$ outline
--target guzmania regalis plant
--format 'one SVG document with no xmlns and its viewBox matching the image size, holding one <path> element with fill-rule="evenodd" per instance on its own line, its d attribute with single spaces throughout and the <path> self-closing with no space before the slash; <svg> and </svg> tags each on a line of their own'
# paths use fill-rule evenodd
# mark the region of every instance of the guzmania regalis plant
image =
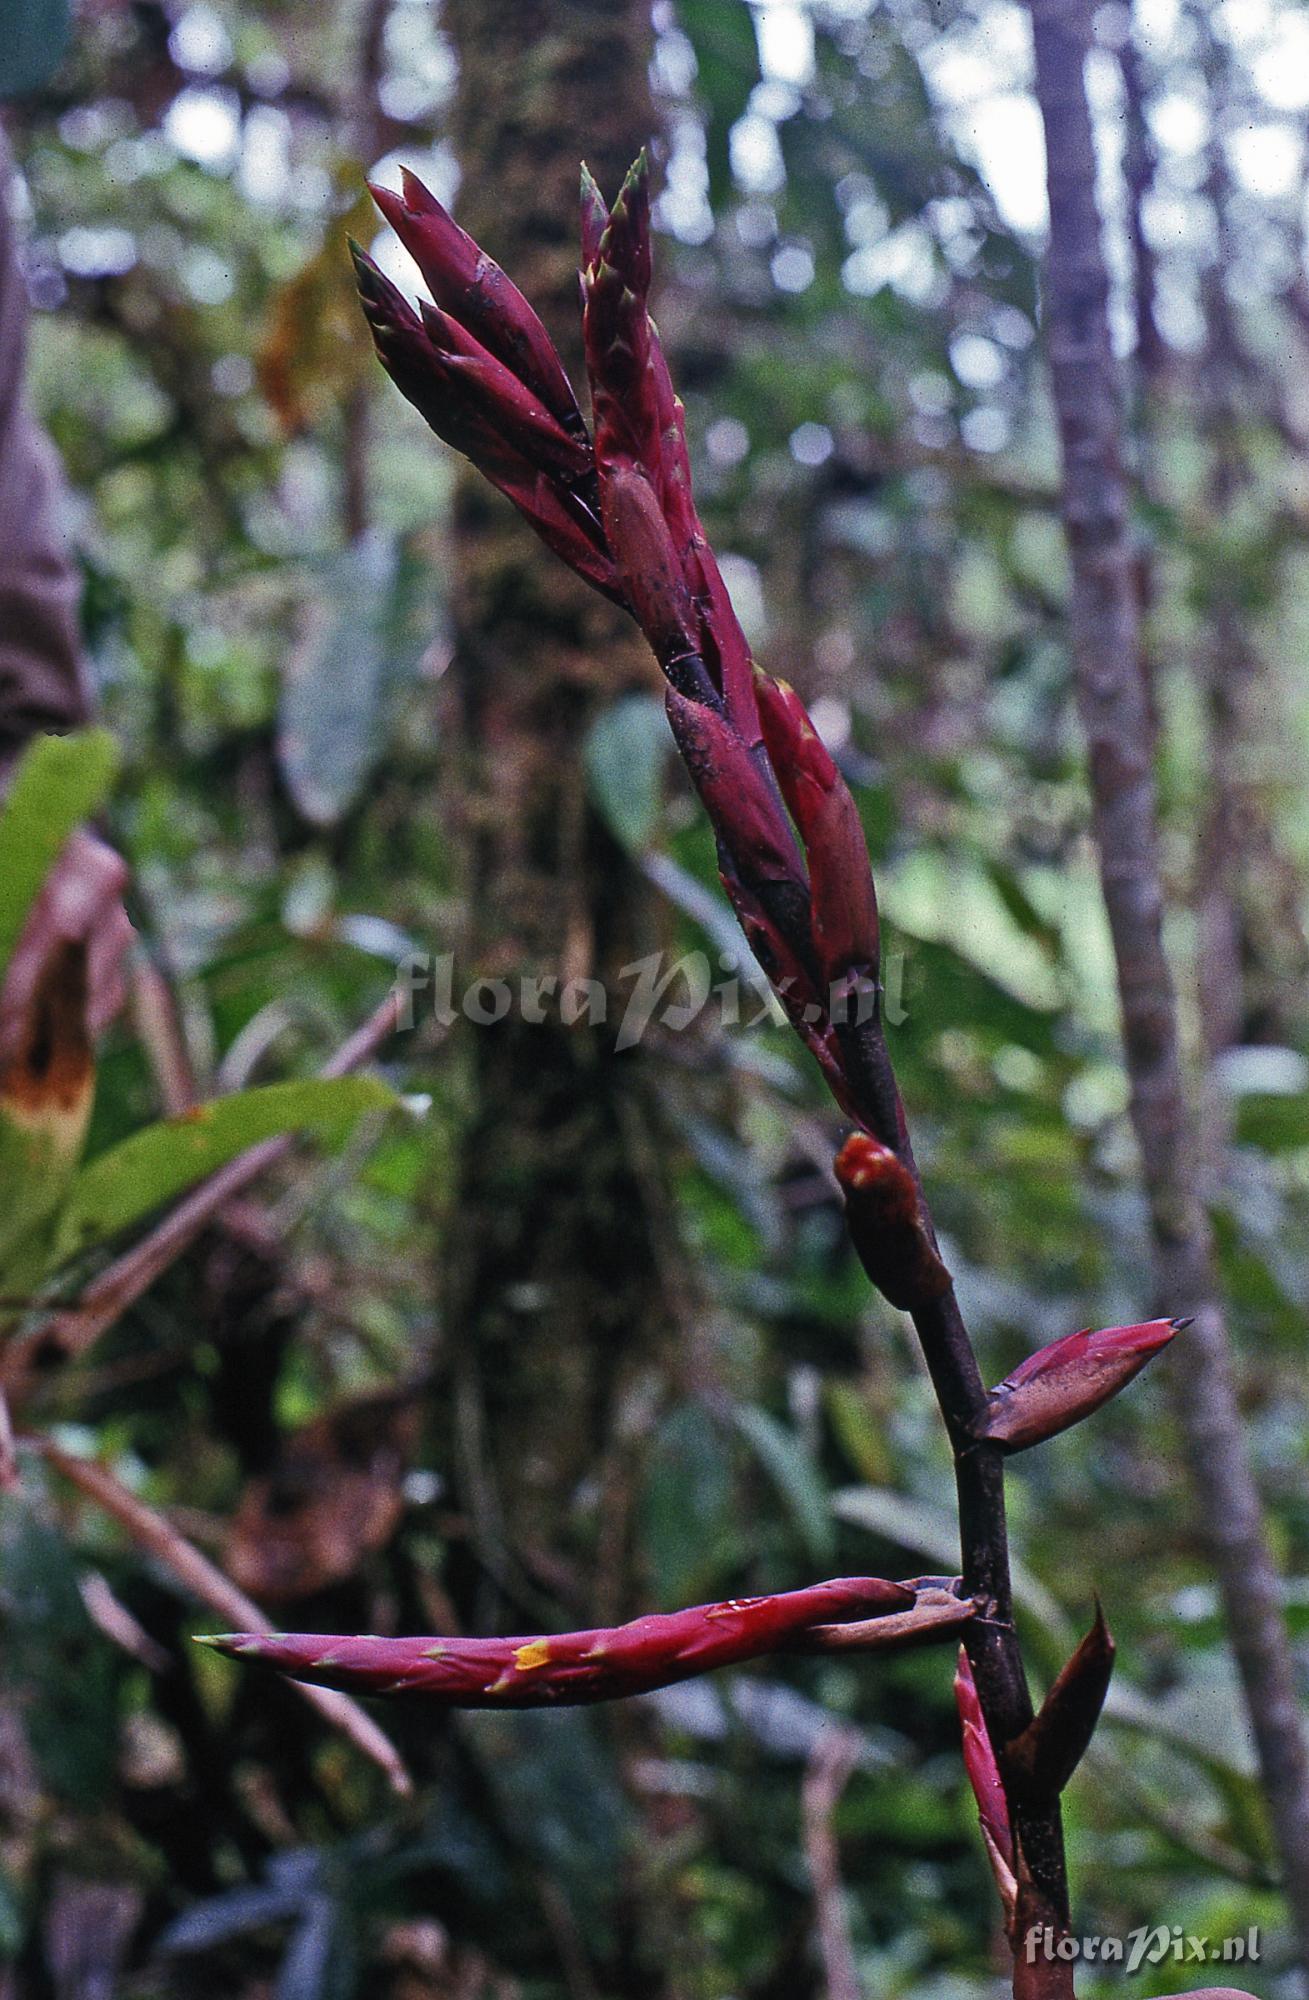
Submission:
<svg viewBox="0 0 1309 2000">
<path fill-rule="evenodd" d="M 985 1386 L 926 1204 L 880 1019 L 878 908 L 859 811 L 797 694 L 754 664 L 694 507 L 683 415 L 648 308 L 651 262 L 648 169 L 641 158 L 610 209 L 582 170 L 583 327 L 593 423 L 588 427 L 545 326 L 512 282 L 411 174 L 399 194 L 376 187 L 375 201 L 419 267 L 434 300 L 415 306 L 355 247 L 360 296 L 383 368 L 433 429 L 507 495 L 545 543 L 587 583 L 631 612 L 663 669 L 668 723 L 716 837 L 721 880 L 751 948 L 853 1128 L 834 1161 L 853 1243 L 872 1283 L 914 1322 L 954 1457 L 961 1542 L 961 1576 L 901 1583 L 851 1577 L 779 1594 L 643 1618 L 612 1630 L 501 1639 L 225 1635 L 208 1643 L 292 1676 L 356 1692 L 405 1695 L 451 1706 L 530 1706 L 614 1699 L 774 1651 L 876 1650 L 962 1637 L 956 1686 L 966 1766 L 1014 1952 L 1014 1993 L 1022 2000 L 1069 2000 L 1072 1964 L 1021 1948 L 1033 1932 L 1068 1936 L 1069 1908 L 1059 1797 L 1088 1743 L 1108 1687 L 1114 1647 L 1101 1613 L 1035 1712 L 1013 1616 L 1004 1491 L 1004 1456 L 1046 1441 L 1114 1396 L 1187 1322 L 1175 1319 L 1070 1335 L 1032 1356 L 993 1391 Z"/>
</svg>

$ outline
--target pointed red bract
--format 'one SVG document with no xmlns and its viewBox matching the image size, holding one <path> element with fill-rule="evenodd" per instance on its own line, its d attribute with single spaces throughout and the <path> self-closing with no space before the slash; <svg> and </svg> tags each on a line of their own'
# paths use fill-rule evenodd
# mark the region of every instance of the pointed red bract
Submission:
<svg viewBox="0 0 1309 2000">
<path fill-rule="evenodd" d="M 729 846 L 734 859 L 753 887 L 762 879 L 795 884 L 807 903 L 803 864 L 793 833 L 773 787 L 765 780 L 744 742 L 723 713 L 702 701 L 691 700 L 671 684 L 666 691 L 665 704 L 677 746 L 716 830 Z"/>
<path fill-rule="evenodd" d="M 374 201 L 416 263 L 437 304 L 471 332 L 486 350 L 497 356 L 565 427 L 583 430 L 580 412 L 561 360 L 538 314 L 492 258 L 457 223 L 417 177 L 404 169 L 402 196 L 378 185 L 369 184 Z"/>
<path fill-rule="evenodd" d="M 657 495 L 686 588 L 699 608 L 698 650 L 723 698 L 726 712 L 750 748 L 759 740 L 749 650 L 695 511 L 681 408 L 674 393 L 658 333 L 647 311 L 651 268 L 648 168 L 643 154 L 634 166 L 587 257 L 583 277 L 583 331 L 595 419 L 597 468 L 601 484 L 620 465 L 636 466 L 644 474 Z M 593 211 L 585 218 L 584 233 L 594 231 L 597 219 Z M 646 627 L 657 655 L 660 647 Z M 584 184 L 584 208 L 591 197 Z"/>
<path fill-rule="evenodd" d="M 584 480 L 594 469 L 589 442 L 563 427 L 531 389 L 452 318 L 424 301 L 420 306 L 421 323 L 432 346 L 442 358 L 445 378 L 467 407 L 523 454 L 538 470 L 574 482 Z"/>
<path fill-rule="evenodd" d="M 507 380 L 499 362 L 466 334 L 456 335 L 449 320 L 428 318 L 428 325 L 364 251 L 351 244 L 361 301 L 372 331 L 378 356 L 394 383 L 442 439 L 471 460 L 483 475 L 515 504 L 547 545 L 597 590 L 625 605 L 625 597 L 609 553 L 595 503 L 584 491 L 590 472 L 590 449 L 584 438 L 561 443 L 566 435 L 516 381 L 499 406 L 491 390 Z M 461 364 L 481 353 L 487 365 L 471 370 Z M 459 352 L 444 351 L 431 337 L 435 326 L 444 345 Z M 538 452 L 536 441 L 548 437 L 548 449 Z"/>
<path fill-rule="evenodd" d="M 391 1638 L 282 1634 L 229 1634 L 203 1640 L 220 1651 L 276 1669 L 294 1678 L 366 1694 L 413 1694 L 453 1707 L 531 1707 L 582 1704 L 630 1696 L 784 1648 L 813 1628 L 911 1610 L 916 1599 L 913 1588 L 876 1578 L 842 1578 L 786 1593 L 717 1603 L 637 1619 L 619 1627 L 519 1638 Z"/>
<path fill-rule="evenodd" d="M 862 1003 L 877 994 L 878 922 L 866 844 L 855 804 L 794 691 L 759 676 L 695 510 L 682 412 L 647 305 L 652 269 L 648 166 L 642 155 L 609 209 L 584 169 L 581 188 L 583 331 L 595 426 L 593 447 L 545 330 L 521 294 L 420 183 L 407 175 L 402 196 L 376 189 L 380 206 L 423 269 L 437 302 L 415 311 L 362 253 L 357 253 L 361 295 L 383 365 L 440 436 L 471 459 L 579 575 L 633 612 L 665 672 L 672 731 L 713 825 L 725 890 L 794 1027 L 817 1057 L 838 1104 L 852 1119 L 896 1140 L 898 1117 L 875 1058 L 876 1011 L 868 1032 Z"/>
<path fill-rule="evenodd" d="M 1046 1441 L 1095 1411 L 1127 1385 L 1191 1320 L 1166 1319 L 1100 1330 L 1085 1329 L 1059 1339 L 1028 1357 L 993 1391 L 978 1434 L 1012 1452 Z"/>
<path fill-rule="evenodd" d="M 602 473 L 600 484 L 603 525 L 627 598 L 657 658 L 665 665 L 699 654 L 699 633 L 690 593 L 655 491 L 644 474 L 628 461 L 620 461 Z"/>
<path fill-rule="evenodd" d="M 602 192 L 584 161 L 580 171 L 580 234 L 583 275 L 598 259 L 602 237 L 609 220 L 608 210 Z"/>
<path fill-rule="evenodd" d="M 1057 1676 L 1037 1714 L 1019 1736 L 1005 1745 L 1005 1766 L 1011 1785 L 1020 1788 L 1016 1796 L 1052 1797 L 1063 1791 L 1088 1748 L 1108 1690 L 1116 1649 L 1098 1601 L 1094 1623 Z"/>
<path fill-rule="evenodd" d="M 787 805 L 804 843 L 811 885 L 814 942 L 825 982 L 830 986 L 852 969 L 876 976 L 879 957 L 878 911 L 866 841 L 855 802 L 799 697 L 789 685 L 756 670 L 755 680 L 764 743 Z"/>
</svg>

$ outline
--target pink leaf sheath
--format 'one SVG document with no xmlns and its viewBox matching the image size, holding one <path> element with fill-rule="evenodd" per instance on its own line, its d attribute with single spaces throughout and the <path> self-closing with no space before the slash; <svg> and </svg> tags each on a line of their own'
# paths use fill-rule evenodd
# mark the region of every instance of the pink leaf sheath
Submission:
<svg viewBox="0 0 1309 2000">
<path fill-rule="evenodd" d="M 363 1694 L 414 1694 L 450 1707 L 528 1707 L 582 1704 L 633 1695 L 784 1648 L 813 1628 L 907 1611 L 915 1604 L 914 1588 L 876 1578 L 841 1578 L 787 1593 L 724 1602 L 643 1617 L 615 1628 L 517 1638 L 393 1638 L 244 1633 L 207 1637 L 202 1641 L 229 1655 L 275 1668 L 295 1678 Z"/>
<path fill-rule="evenodd" d="M 1017 1899 L 1016 1852 L 1007 1801 L 995 1754 L 966 1652 L 961 1645 L 954 1683 L 955 1698 L 961 1722 L 963 1763 L 978 1810 L 979 1820 L 991 1868 L 1008 1920 L 1012 1924 Z"/>
<path fill-rule="evenodd" d="M 993 1391 L 978 1434 L 1012 1452 L 1047 1440 L 1095 1411 L 1128 1384 L 1191 1320 L 1165 1319 L 1100 1330 L 1082 1330 L 1059 1339 L 1027 1358 Z"/>
</svg>

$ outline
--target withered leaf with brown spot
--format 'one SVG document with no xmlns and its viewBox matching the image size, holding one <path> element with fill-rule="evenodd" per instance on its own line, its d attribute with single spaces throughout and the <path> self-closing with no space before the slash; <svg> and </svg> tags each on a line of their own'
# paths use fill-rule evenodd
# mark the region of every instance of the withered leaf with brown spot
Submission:
<svg viewBox="0 0 1309 2000">
<path fill-rule="evenodd" d="M 94 1094 L 94 1066 L 86 1019 L 87 967 L 85 942 L 74 940 L 54 951 L 29 1001 L 15 1052 L 0 1069 L 0 1185 L 5 1192 L 0 1208 L 0 1289 L 10 1300 L 43 1278 L 52 1226 L 81 1157 Z"/>
</svg>

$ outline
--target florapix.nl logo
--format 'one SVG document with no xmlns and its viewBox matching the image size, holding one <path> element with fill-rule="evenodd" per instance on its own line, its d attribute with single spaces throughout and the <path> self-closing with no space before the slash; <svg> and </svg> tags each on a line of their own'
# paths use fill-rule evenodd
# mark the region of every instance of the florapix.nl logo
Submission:
<svg viewBox="0 0 1309 2000">
<path fill-rule="evenodd" d="M 755 961 L 723 952 L 714 961 L 701 949 L 680 954 L 655 952 L 623 966 L 611 984 L 592 977 L 525 974 L 515 977 L 483 974 L 461 975 L 454 953 L 410 952 L 396 964 L 397 1027 L 410 1030 L 425 1016 L 448 1028 L 461 1018 L 476 1026 L 491 1027 L 513 1016 L 535 1026 L 554 1020 L 567 1027 L 613 1027 L 616 1051 L 638 1046 L 652 1027 L 676 1035 L 702 1024 L 716 1029 L 753 1031 L 765 1026 L 784 1026 L 790 1017 L 787 1002 L 793 983 L 786 975 L 771 985 Z M 811 1025 L 862 1026 L 880 1009 L 882 1021 L 894 1028 L 908 1018 L 903 1002 L 905 961 L 902 950 L 887 951 L 881 988 L 869 981 L 841 982 L 820 1002 L 811 999 L 796 1007 L 797 1018 Z"/>
</svg>

